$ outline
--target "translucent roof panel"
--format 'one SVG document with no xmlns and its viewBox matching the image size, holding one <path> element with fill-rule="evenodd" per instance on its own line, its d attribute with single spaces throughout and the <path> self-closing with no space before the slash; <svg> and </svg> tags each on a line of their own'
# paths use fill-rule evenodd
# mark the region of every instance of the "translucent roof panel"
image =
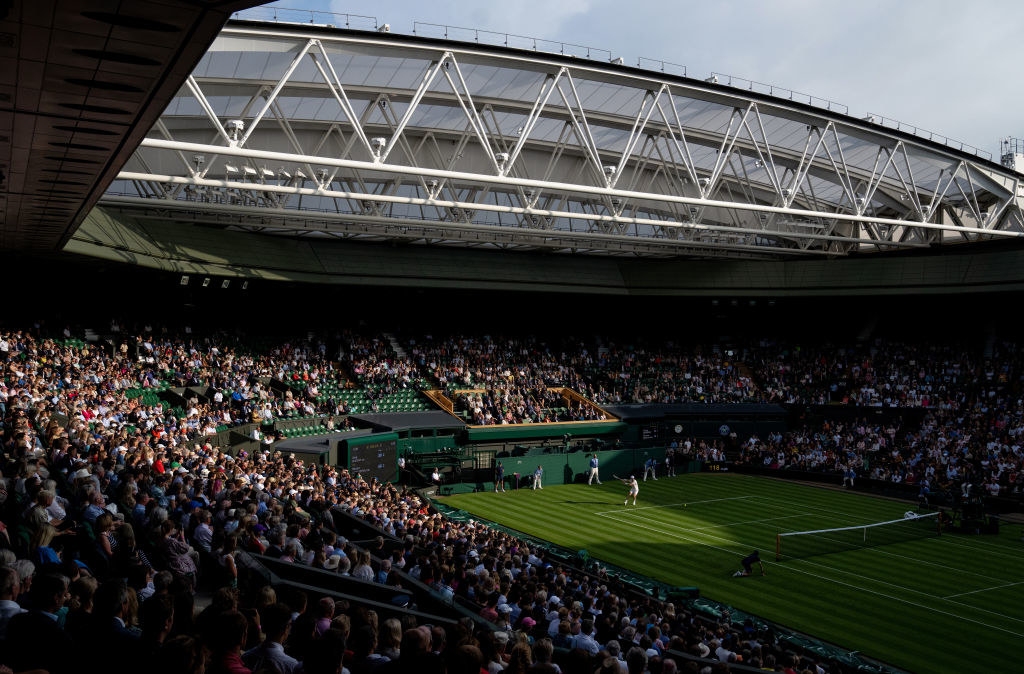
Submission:
<svg viewBox="0 0 1024 674">
<path fill-rule="evenodd" d="M 195 69 L 193 80 L 179 90 L 116 186 L 155 199 L 215 200 L 221 208 L 274 207 L 274 217 L 285 218 L 289 210 L 349 217 L 454 223 L 466 220 L 500 229 L 584 233 L 594 237 L 585 248 L 602 249 L 610 238 L 665 239 L 667 229 L 657 223 L 671 220 L 686 237 L 719 243 L 748 254 L 762 246 L 780 254 L 842 254 L 868 240 L 880 250 L 931 245 L 959 226 L 963 240 L 985 238 L 999 226 L 1024 231 L 1016 196 L 1016 176 L 996 166 L 903 132 L 782 97 L 591 60 L 516 51 L 488 45 L 464 44 L 291 25 L 231 24 Z M 205 157 L 202 171 L 190 165 L 194 157 Z M 822 231 L 828 222 L 834 237 L 805 233 Z M 775 226 L 794 230 L 777 233 L 760 229 Z M 988 213 L 999 214 L 1000 222 L 984 222 Z"/>
</svg>

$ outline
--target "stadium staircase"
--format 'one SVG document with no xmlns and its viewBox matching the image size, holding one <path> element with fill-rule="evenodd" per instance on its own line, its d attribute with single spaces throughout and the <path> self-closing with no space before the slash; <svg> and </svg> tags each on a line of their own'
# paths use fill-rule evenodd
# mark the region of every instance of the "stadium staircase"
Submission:
<svg viewBox="0 0 1024 674">
<path fill-rule="evenodd" d="M 401 359 L 407 360 L 407 354 L 393 333 L 383 333 L 383 335 L 387 340 L 395 354 Z"/>
</svg>

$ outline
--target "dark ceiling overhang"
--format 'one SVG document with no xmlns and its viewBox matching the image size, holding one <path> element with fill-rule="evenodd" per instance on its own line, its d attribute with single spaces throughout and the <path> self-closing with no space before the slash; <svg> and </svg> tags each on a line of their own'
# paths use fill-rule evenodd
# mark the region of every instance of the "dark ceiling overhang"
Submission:
<svg viewBox="0 0 1024 674">
<path fill-rule="evenodd" d="M 0 249 L 50 251 L 62 248 L 201 58 L 232 12 L 263 3 L 258 0 L 92 0 L 0 0 Z"/>
</svg>

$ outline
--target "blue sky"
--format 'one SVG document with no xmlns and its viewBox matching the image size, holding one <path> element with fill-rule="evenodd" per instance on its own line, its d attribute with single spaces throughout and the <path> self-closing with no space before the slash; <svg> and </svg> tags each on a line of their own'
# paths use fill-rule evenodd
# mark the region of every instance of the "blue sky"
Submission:
<svg viewBox="0 0 1024 674">
<path fill-rule="evenodd" d="M 669 2 L 606 0 L 433 0 L 424 3 L 405 0 L 285 0 L 269 5 L 374 16 L 397 32 L 411 32 L 415 21 L 488 29 L 605 48 L 633 64 L 642 56 L 686 65 L 691 76 L 705 77 L 712 72 L 725 73 L 786 87 L 846 104 L 853 115 L 880 114 L 966 142 L 998 155 L 1000 139 L 1005 136 L 1024 137 L 1024 38 L 1024 2 L 921 0 L 809 0 Z"/>
</svg>

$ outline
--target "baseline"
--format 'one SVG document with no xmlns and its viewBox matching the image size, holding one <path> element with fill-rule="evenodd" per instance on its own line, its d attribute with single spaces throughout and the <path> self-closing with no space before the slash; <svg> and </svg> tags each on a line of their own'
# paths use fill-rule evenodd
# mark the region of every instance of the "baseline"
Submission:
<svg viewBox="0 0 1024 674">
<path fill-rule="evenodd" d="M 955 619 L 962 620 L 1024 638 L 1024 633 L 1020 633 L 971 618 L 939 609 L 858 585 L 818 574 L 789 565 L 783 568 L 839 585 L 845 586 L 929 611 L 939 613 Z M 628 521 L 624 521 L 608 515 L 601 515 L 607 518 L 626 525 L 647 529 L 658 533 L 715 549 L 732 554 L 739 554 L 736 550 L 714 545 L 694 538 Z M 941 597 L 904 588 L 908 590 L 937 600 L 946 601 Z M 729 542 L 734 541 L 709 534 L 700 534 L 708 537 Z M 980 610 L 975 607 L 967 604 L 959 604 L 974 610 Z M 822 568 L 836 571 L 840 571 L 828 566 Z M 876 582 L 883 582 L 867 577 L 863 578 Z M 743 546 L 742 550 L 746 551 L 749 546 Z M 960 602 L 950 602 L 956 604 Z"/>
<path fill-rule="evenodd" d="M 651 509 L 670 508 L 680 506 L 696 505 L 700 504 L 727 501 L 748 499 L 757 497 L 751 495 L 746 496 L 729 497 L 696 501 L 682 502 L 667 504 L 634 507 L 629 509 L 628 512 L 633 512 L 641 510 Z M 620 509 L 597 512 L 592 513 L 596 515 L 603 515 L 609 513 L 627 512 Z"/>
</svg>

